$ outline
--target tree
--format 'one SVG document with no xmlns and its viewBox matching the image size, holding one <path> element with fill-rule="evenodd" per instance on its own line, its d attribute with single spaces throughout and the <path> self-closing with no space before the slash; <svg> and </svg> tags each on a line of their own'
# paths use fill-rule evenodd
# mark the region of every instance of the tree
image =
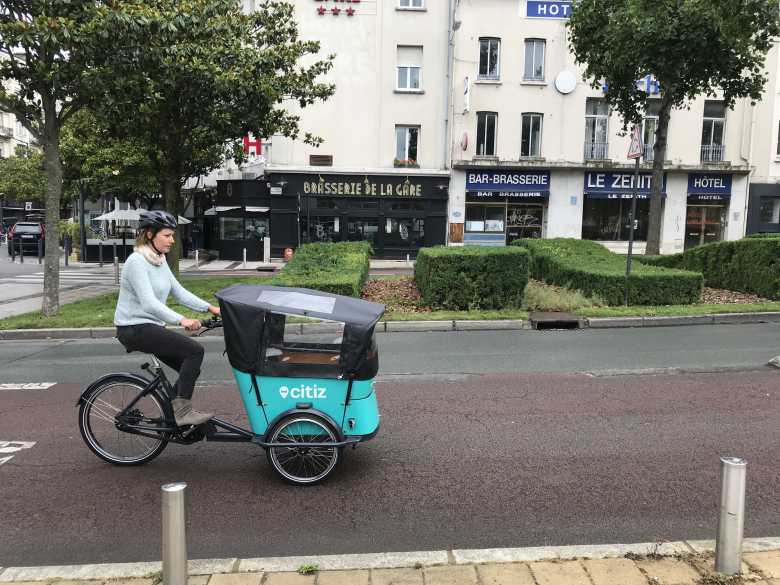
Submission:
<svg viewBox="0 0 780 585">
<path fill-rule="evenodd" d="M 317 42 L 299 40 L 292 4 L 273 1 L 264 2 L 254 14 L 242 14 L 240 3 L 233 0 L 118 0 L 101 8 L 108 23 L 106 37 L 128 39 L 122 46 L 111 45 L 111 60 L 97 66 L 87 74 L 95 77 L 95 87 L 107 79 L 102 96 L 93 106 L 116 137 L 137 140 L 150 146 L 151 164 L 168 212 L 178 216 L 183 210 L 181 190 L 186 178 L 206 174 L 234 155 L 237 141 L 250 132 L 257 136 L 283 135 L 297 138 L 299 117 L 284 108 L 291 103 L 301 108 L 329 97 L 335 88 L 317 80 L 332 67 L 332 58 L 321 60 L 311 58 L 320 50 Z M 178 271 L 179 238 L 168 259 L 173 271 Z M 305 141 L 316 144 L 320 140 L 306 133 Z M 100 70 L 111 66 L 113 75 Z"/>
<path fill-rule="evenodd" d="M 95 22 L 97 4 L 87 1 L 57 0 L 3 0 L 0 4 L 0 109 L 10 112 L 29 130 L 43 150 L 43 165 L 46 177 L 45 195 L 46 225 L 44 280 L 42 311 L 45 316 L 54 316 L 59 310 L 59 213 L 62 194 L 63 173 L 59 144 L 62 125 L 85 104 L 90 89 L 84 72 L 88 67 L 89 48 L 95 45 L 92 37 L 102 30 Z"/>
<path fill-rule="evenodd" d="M 647 248 L 647 254 L 660 254 L 660 238 L 663 203 L 661 195 L 671 109 L 687 107 L 697 95 L 721 96 L 727 107 L 732 108 L 737 98 L 760 100 L 767 77 L 764 68 L 765 57 L 780 29 L 778 25 L 778 4 L 776 0 L 578 0 L 568 23 L 571 47 L 577 63 L 585 67 L 585 75 L 595 89 L 607 83 L 606 100 L 623 118 L 624 128 L 641 122 L 648 97 L 637 85 L 636 81 L 648 74 L 654 75 L 661 87 L 660 112 L 654 147 L 653 174 Z"/>
<path fill-rule="evenodd" d="M 46 187 L 46 176 L 43 166 L 43 158 L 40 152 L 24 147 L 17 147 L 15 155 L 4 159 L 0 159 L 0 193 L 4 193 L 7 197 L 20 201 L 34 201 L 39 202 L 43 201 Z"/>
</svg>

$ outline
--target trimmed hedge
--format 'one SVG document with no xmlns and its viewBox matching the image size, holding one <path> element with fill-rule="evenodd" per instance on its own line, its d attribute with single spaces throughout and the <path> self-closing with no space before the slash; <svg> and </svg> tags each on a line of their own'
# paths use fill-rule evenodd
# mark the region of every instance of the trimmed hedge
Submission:
<svg viewBox="0 0 780 585">
<path fill-rule="evenodd" d="M 533 278 L 552 284 L 578 290 L 591 297 L 598 296 L 610 305 L 620 305 L 624 303 L 626 258 L 611 252 L 599 243 L 593 241 L 570 239 L 520 239 L 511 244 L 527 250 L 531 253 L 530 273 Z M 700 299 L 704 280 L 700 273 L 649 266 L 634 262 L 629 283 L 629 304 L 634 305 L 673 305 L 697 303 Z"/>
<path fill-rule="evenodd" d="M 313 289 L 347 296 L 360 297 L 369 273 L 369 257 L 372 249 L 368 242 L 341 242 L 339 243 L 316 243 L 304 244 L 297 249 L 292 259 L 277 276 L 270 279 L 270 284 L 281 286 L 300 287 Z"/>
<path fill-rule="evenodd" d="M 422 248 L 418 254 L 415 267 L 415 280 L 425 303 L 430 307 L 454 310 L 487 310 L 519 307 L 529 278 L 529 255 L 525 250 L 514 248 L 497 248 L 473 246 L 457 247 L 442 247 Z"/>
<path fill-rule="evenodd" d="M 741 240 L 715 243 L 696 247 L 680 254 L 640 258 L 640 262 L 650 265 L 699 271 L 703 273 L 706 285 L 714 287 L 756 294 L 771 299 L 780 299 L 780 237 L 754 237 Z"/>
<path fill-rule="evenodd" d="M 755 234 L 751 234 L 744 237 L 747 239 L 757 239 L 776 238 L 780 238 L 780 233 L 757 233 Z"/>
</svg>

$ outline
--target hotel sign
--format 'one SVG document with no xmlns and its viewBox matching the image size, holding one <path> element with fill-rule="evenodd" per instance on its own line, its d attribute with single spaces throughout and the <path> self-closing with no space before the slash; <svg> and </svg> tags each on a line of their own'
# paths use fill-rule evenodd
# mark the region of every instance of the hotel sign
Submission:
<svg viewBox="0 0 780 585">
<path fill-rule="evenodd" d="M 531 18 L 556 19 L 565 19 L 570 18 L 573 2 L 569 0 L 527 0 L 526 5 L 526 17 Z"/>
</svg>

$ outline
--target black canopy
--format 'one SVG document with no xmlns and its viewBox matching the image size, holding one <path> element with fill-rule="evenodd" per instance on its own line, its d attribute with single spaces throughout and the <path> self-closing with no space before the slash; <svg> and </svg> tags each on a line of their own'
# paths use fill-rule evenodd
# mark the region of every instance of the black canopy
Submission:
<svg viewBox="0 0 780 585">
<path fill-rule="evenodd" d="M 263 285 L 236 284 L 221 290 L 216 295 L 219 300 L 224 326 L 226 348 L 231 365 L 239 370 L 255 373 L 262 373 L 262 362 L 269 340 L 283 333 L 284 318 L 278 315 L 292 315 L 345 323 L 340 364 L 344 373 L 351 374 L 360 366 L 371 344 L 374 327 L 385 311 L 384 305 L 353 298 L 309 289 Z"/>
</svg>

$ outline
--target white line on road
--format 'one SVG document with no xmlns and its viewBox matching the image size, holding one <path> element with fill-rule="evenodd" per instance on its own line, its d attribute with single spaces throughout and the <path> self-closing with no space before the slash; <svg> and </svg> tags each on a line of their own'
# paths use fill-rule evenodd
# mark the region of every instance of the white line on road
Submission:
<svg viewBox="0 0 780 585">
<path fill-rule="evenodd" d="M 20 451 L 31 448 L 36 444 L 35 442 L 13 441 L 0 441 L 0 454 L 8 455 L 9 454 L 14 454 Z M 13 459 L 14 455 L 9 455 L 9 456 L 0 458 L 0 466 Z"/>
<path fill-rule="evenodd" d="M 0 383 L 0 391 L 5 390 L 44 390 L 49 388 L 55 385 L 56 383 L 47 383 Z"/>
</svg>

